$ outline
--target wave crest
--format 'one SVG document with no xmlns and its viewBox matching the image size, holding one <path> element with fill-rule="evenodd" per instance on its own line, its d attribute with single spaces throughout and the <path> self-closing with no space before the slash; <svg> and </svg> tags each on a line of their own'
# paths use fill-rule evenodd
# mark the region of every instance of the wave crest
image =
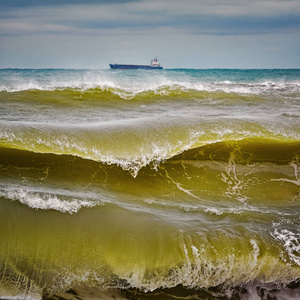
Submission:
<svg viewBox="0 0 300 300">
<path fill-rule="evenodd" d="M 30 191 L 26 188 L 18 187 L 19 188 L 14 188 L 10 186 L 8 189 L 1 188 L 0 193 L 0 197 L 4 197 L 13 201 L 18 201 L 23 204 L 33 209 L 44 210 L 55 210 L 60 212 L 73 214 L 78 212 L 82 208 L 86 207 L 90 208 L 98 204 L 97 203 L 90 201 L 82 199 L 77 199 L 73 197 L 70 200 L 62 199 L 67 197 L 60 196 L 56 194 L 46 193 L 45 191 L 41 192 L 34 191 Z"/>
</svg>

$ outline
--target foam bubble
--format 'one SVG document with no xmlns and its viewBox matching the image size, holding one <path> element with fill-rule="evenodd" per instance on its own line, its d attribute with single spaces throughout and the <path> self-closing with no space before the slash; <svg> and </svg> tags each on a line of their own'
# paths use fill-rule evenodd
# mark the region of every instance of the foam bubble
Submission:
<svg viewBox="0 0 300 300">
<path fill-rule="evenodd" d="M 258 261 L 258 257 L 260 253 L 260 251 L 259 247 L 257 243 L 254 239 L 251 239 L 250 242 L 253 249 L 252 253 L 253 255 L 253 265 L 256 266 Z"/>
</svg>

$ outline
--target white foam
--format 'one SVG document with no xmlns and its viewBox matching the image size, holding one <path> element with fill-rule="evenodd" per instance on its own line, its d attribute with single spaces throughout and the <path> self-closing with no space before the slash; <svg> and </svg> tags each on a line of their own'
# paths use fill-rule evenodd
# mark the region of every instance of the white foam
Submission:
<svg viewBox="0 0 300 300">
<path fill-rule="evenodd" d="M 251 282 L 243 286 L 243 288 L 239 294 L 241 300 L 262 300 L 266 299 L 287 300 L 300 300 L 300 289 L 296 289 L 290 288 L 281 283 L 281 285 L 273 283 L 267 283 Z"/>
<path fill-rule="evenodd" d="M 232 197 L 243 203 L 245 203 L 246 202 L 248 198 L 246 196 L 242 195 L 244 184 L 242 180 L 238 178 L 238 175 L 236 171 L 236 164 L 234 160 L 235 158 L 235 153 L 231 152 L 229 157 L 228 164 L 225 168 L 226 175 L 225 173 L 221 173 L 222 177 L 221 180 L 227 183 L 228 187 L 226 193 L 227 196 Z"/>
<path fill-rule="evenodd" d="M 254 267 L 256 266 L 258 261 L 258 257 L 260 253 L 260 251 L 259 247 L 257 243 L 254 239 L 251 239 L 250 242 L 253 249 L 252 253 L 253 255 L 253 263 Z"/>
<path fill-rule="evenodd" d="M 277 181 L 288 182 L 294 184 L 298 186 L 300 186 L 300 177 L 299 179 L 298 175 L 300 171 L 300 167 L 298 166 L 298 162 L 296 161 L 292 161 L 290 164 L 290 165 L 294 170 L 294 175 L 295 177 L 294 181 L 293 179 L 282 178 L 276 179 L 271 179 L 271 181 Z"/>
<path fill-rule="evenodd" d="M 13 92 L 31 90 L 51 91 L 55 90 L 74 89 L 85 91 L 92 89 L 99 89 L 105 91 L 109 90 L 123 99 L 132 99 L 137 95 L 149 91 L 162 96 L 166 96 L 172 93 L 185 93 L 190 91 L 217 92 L 234 93 L 243 95 L 260 94 L 273 92 L 282 93 L 299 92 L 300 87 L 299 83 L 290 81 L 291 82 L 270 81 L 260 82 L 237 82 L 229 80 L 219 81 L 214 81 L 214 78 L 207 82 L 207 78 L 202 76 L 198 77 L 190 76 L 188 73 L 184 74 L 176 72 L 161 72 L 155 76 L 151 73 L 127 73 L 131 76 L 118 72 L 110 72 L 106 70 L 43 70 L 29 71 L 23 70 L 16 72 L 12 71 L 7 73 L 0 83 L 0 91 Z"/>
<path fill-rule="evenodd" d="M 81 208 L 86 207 L 92 207 L 98 204 L 97 202 L 80 199 L 64 200 L 61 196 L 45 192 L 29 191 L 26 187 L 14 188 L 10 187 L 9 189 L 0 189 L 0 196 L 7 198 L 13 201 L 18 201 L 23 204 L 31 208 L 41 210 L 56 210 L 65 213 L 71 213 L 69 214 L 77 213 Z"/>
<path fill-rule="evenodd" d="M 113 81 L 111 81 L 109 77 L 105 76 L 100 72 L 82 71 L 72 71 L 68 70 L 52 71 L 43 70 L 42 74 L 38 71 L 29 73 L 25 70 L 23 73 L 13 74 L 7 79 L 7 83 L 2 83 L 0 87 L 0 91 L 13 92 L 32 90 L 49 91 L 69 89 L 72 88 L 72 89 L 87 90 L 94 88 L 102 88 L 103 90 L 116 87 Z"/>
<path fill-rule="evenodd" d="M 41 298 L 42 297 L 35 294 L 30 294 L 30 293 L 28 294 L 22 294 L 15 296 L 10 296 L 0 295 L 0 300 L 40 300 Z"/>
<path fill-rule="evenodd" d="M 290 260 L 299 266 L 300 266 L 300 230 L 297 228 L 295 228 L 296 232 L 286 229 L 280 229 L 275 228 L 274 232 L 270 234 L 275 238 L 275 239 L 281 242 L 282 242 L 284 248 Z"/>
</svg>

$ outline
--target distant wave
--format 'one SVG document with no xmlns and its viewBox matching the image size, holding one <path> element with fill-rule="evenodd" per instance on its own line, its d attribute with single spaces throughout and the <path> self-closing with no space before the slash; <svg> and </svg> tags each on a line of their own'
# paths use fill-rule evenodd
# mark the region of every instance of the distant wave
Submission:
<svg viewBox="0 0 300 300">
<path fill-rule="evenodd" d="M 267 95 L 271 93 L 296 98 L 300 98 L 300 83 L 242 83 L 226 81 L 227 82 L 213 82 L 209 83 L 205 82 L 187 82 L 166 80 L 166 82 L 152 83 L 142 83 L 134 85 L 110 82 L 96 83 L 82 83 L 48 84 L 34 83 L 30 82 L 16 85 L 10 84 L 0 84 L 0 92 L 16 93 L 21 92 L 40 92 L 39 96 L 43 97 L 42 91 L 46 95 L 51 92 L 54 95 L 61 95 L 73 97 L 84 97 L 82 98 L 92 97 L 96 99 L 110 99 L 115 97 L 126 100 L 139 99 L 137 100 L 159 97 L 178 97 L 191 98 L 195 97 L 200 99 L 211 96 L 219 98 L 237 95 L 248 97 L 262 95 Z"/>
</svg>

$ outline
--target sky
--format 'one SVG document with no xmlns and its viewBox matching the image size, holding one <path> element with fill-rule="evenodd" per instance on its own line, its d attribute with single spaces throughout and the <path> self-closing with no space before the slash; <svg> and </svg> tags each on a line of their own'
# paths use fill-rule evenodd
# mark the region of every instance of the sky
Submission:
<svg viewBox="0 0 300 300">
<path fill-rule="evenodd" d="M 110 63 L 148 64 L 156 56 L 164 68 L 292 68 L 300 68 L 300 0 L 115 0 L 0 0 L 0 68 L 71 68 L 108 69 Z"/>
</svg>

